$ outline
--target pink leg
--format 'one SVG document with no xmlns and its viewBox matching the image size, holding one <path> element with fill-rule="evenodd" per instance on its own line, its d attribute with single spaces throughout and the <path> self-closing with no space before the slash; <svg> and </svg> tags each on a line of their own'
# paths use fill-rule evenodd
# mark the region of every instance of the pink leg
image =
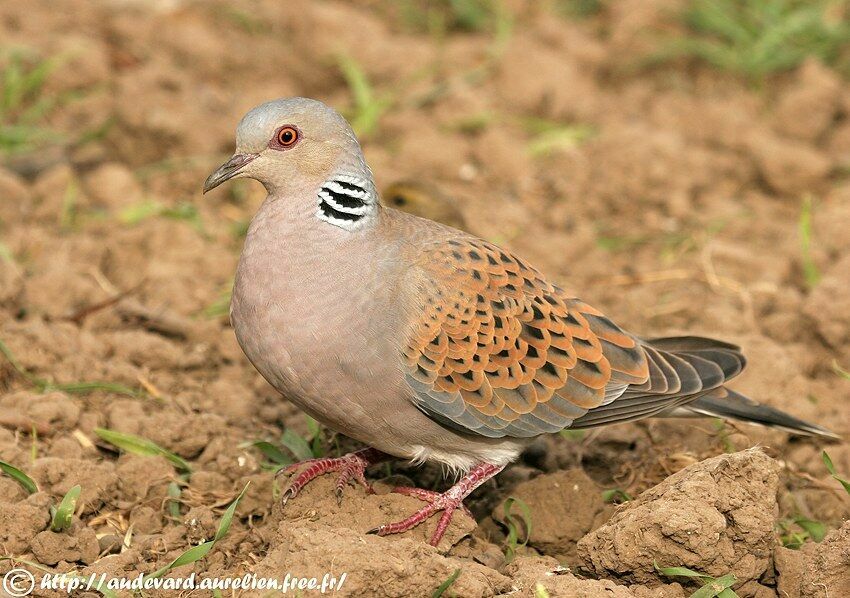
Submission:
<svg viewBox="0 0 850 598">
<path fill-rule="evenodd" d="M 300 473 L 290 479 L 282 495 L 282 503 L 284 504 L 299 493 L 301 489 L 318 476 L 331 472 L 339 472 L 335 491 L 338 502 L 341 502 L 344 489 L 353 479 L 366 488 L 369 493 L 373 492 L 371 487 L 365 479 L 365 469 L 372 465 L 390 459 L 390 456 L 375 449 L 367 448 L 335 458 L 321 458 L 308 460 L 293 464 L 280 470 L 277 475 L 290 475 L 301 469 Z"/>
<path fill-rule="evenodd" d="M 462 501 L 473 491 L 482 484 L 500 472 L 505 467 L 483 463 L 476 466 L 447 491 L 441 494 L 413 488 L 402 488 L 400 493 L 416 497 L 430 503 L 409 517 L 401 521 L 382 525 L 368 532 L 383 536 L 403 532 L 413 528 L 426 520 L 435 513 L 442 510 L 443 512 L 436 529 L 429 542 L 433 546 L 437 546 L 451 521 L 455 510 L 464 507 Z"/>
</svg>

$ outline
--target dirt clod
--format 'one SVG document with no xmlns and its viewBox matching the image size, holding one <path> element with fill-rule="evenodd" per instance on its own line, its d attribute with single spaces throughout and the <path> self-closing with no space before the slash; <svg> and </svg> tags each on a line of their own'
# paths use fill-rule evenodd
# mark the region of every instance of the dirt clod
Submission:
<svg viewBox="0 0 850 598">
<path fill-rule="evenodd" d="M 39 561 L 48 565 L 55 565 L 61 561 L 89 564 L 95 561 L 100 551 L 99 543 L 94 531 L 90 528 L 81 528 L 75 534 L 44 531 L 38 534 L 32 541 L 32 551 Z"/>
<path fill-rule="evenodd" d="M 782 548 L 777 548 L 775 560 L 778 579 L 778 588 L 781 595 L 788 598 L 825 598 L 843 596 L 850 596 L 850 522 L 845 522 L 840 529 L 831 531 L 819 544 L 808 544 L 798 551 Z"/>
<path fill-rule="evenodd" d="M 375 487 L 376 494 L 367 495 L 361 486 L 346 488 L 341 506 L 337 501 L 333 476 L 325 476 L 313 481 L 283 507 L 275 504 L 275 511 L 284 521 L 294 521 L 306 518 L 321 523 L 330 523 L 362 534 L 383 524 L 404 519 L 420 509 L 425 504 L 414 498 L 389 492 L 391 487 L 378 483 Z M 462 512 L 457 511 L 438 548 L 444 553 L 475 529 L 475 522 Z M 438 513 L 406 533 L 386 536 L 388 543 L 410 537 L 427 543 L 439 520 Z"/>
<path fill-rule="evenodd" d="M 560 560 L 573 561 L 576 554 L 576 542 L 592 529 L 598 526 L 607 516 L 608 510 L 602 499 L 602 489 L 579 468 L 543 475 L 520 484 L 511 491 L 511 496 L 523 501 L 528 507 L 531 517 L 531 533 L 527 543 L 544 554 L 554 556 Z M 493 510 L 493 519 L 505 523 L 504 503 Z M 516 504 L 510 512 L 515 517 L 524 513 Z"/>
<path fill-rule="evenodd" d="M 472 598 L 492 596 L 511 590 L 510 579 L 493 570 L 478 564 L 441 556 L 438 551 L 413 537 L 393 538 L 381 538 L 343 527 L 332 527 L 321 520 L 314 522 L 306 518 L 287 520 L 281 524 L 271 544 L 275 548 L 254 568 L 258 575 L 274 576 L 281 571 L 298 571 L 300 575 L 322 577 L 326 572 L 338 577 L 343 573 L 348 573 L 340 596 L 370 596 L 389 598 L 399 596 L 428 596 L 458 569 L 462 572 L 450 588 L 456 595 Z"/>
<path fill-rule="evenodd" d="M 598 575 L 613 576 L 629 581 L 652 582 L 658 579 L 655 563 L 662 567 L 681 566 L 698 569 L 708 575 L 717 576 L 733 573 L 741 583 L 758 579 L 769 566 L 778 511 L 776 500 L 779 465 L 758 448 L 716 457 L 688 466 L 623 506 L 608 522 L 578 541 L 578 553 L 588 569 Z"/>
<path fill-rule="evenodd" d="M 804 143 L 780 138 L 767 134 L 756 134 L 751 141 L 751 148 L 760 172 L 766 183 L 775 191 L 781 194 L 796 195 L 809 191 L 821 189 L 831 166 L 829 159 L 821 152 Z"/>
<path fill-rule="evenodd" d="M 797 72 L 798 84 L 786 92 L 779 100 L 775 116 L 777 129 L 786 135 L 814 142 L 823 135 L 836 117 L 842 92 L 840 80 L 835 73 L 816 60 L 808 60 Z"/>
<path fill-rule="evenodd" d="M 50 523 L 50 508 L 51 498 L 45 493 L 37 493 L 20 502 L 12 503 L 0 503 L 0 543 L 10 554 L 24 553 L 28 548 L 32 539 Z"/>
</svg>

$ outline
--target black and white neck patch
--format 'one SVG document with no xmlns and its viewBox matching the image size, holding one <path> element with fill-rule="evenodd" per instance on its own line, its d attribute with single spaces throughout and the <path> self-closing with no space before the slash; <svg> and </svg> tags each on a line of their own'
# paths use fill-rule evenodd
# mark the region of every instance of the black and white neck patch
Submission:
<svg viewBox="0 0 850 598">
<path fill-rule="evenodd" d="M 318 193 L 318 205 L 317 216 L 321 219 L 334 225 L 348 230 L 352 229 L 367 216 L 375 200 L 369 190 L 369 183 L 363 179 L 347 175 L 339 175 L 324 183 Z"/>
</svg>

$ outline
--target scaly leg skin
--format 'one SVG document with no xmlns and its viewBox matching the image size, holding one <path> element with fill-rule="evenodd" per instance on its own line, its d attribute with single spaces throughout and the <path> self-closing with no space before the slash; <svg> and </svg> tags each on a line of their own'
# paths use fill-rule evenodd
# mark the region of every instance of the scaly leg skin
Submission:
<svg viewBox="0 0 850 598">
<path fill-rule="evenodd" d="M 365 471 L 367 467 L 391 459 L 389 455 L 372 448 L 367 448 L 335 458 L 321 458 L 308 460 L 293 464 L 280 470 L 276 475 L 290 475 L 301 469 L 300 473 L 290 478 L 287 485 L 282 494 L 281 499 L 283 506 L 291 498 L 295 497 L 309 482 L 321 475 L 331 472 L 339 472 L 335 490 L 338 503 L 341 503 L 344 488 L 355 480 L 365 487 L 368 493 L 373 493 L 372 488 L 365 479 Z"/>
<path fill-rule="evenodd" d="M 395 487 L 392 492 L 416 498 L 424 502 L 433 503 L 441 497 L 441 493 L 435 491 L 423 489 L 415 487 Z M 458 508 L 471 518 L 474 519 L 472 512 L 463 504 L 461 503 Z"/>
<path fill-rule="evenodd" d="M 429 542 L 432 546 L 437 546 L 448 527 L 456 510 L 461 509 L 470 514 L 462 502 L 466 497 L 478 487 L 501 471 L 505 467 L 482 463 L 472 469 L 452 487 L 442 494 L 415 488 L 397 488 L 395 491 L 430 503 L 409 517 L 401 521 L 382 525 L 368 532 L 382 536 L 403 532 L 413 528 L 426 520 L 435 513 L 442 510 L 443 512 L 436 529 L 432 535 Z"/>
</svg>

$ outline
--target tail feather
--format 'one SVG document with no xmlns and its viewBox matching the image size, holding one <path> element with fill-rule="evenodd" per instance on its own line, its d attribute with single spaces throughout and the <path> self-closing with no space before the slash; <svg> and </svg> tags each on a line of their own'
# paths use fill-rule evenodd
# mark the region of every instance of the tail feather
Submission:
<svg viewBox="0 0 850 598">
<path fill-rule="evenodd" d="M 781 429 L 794 433 L 834 439 L 839 437 L 826 429 L 799 419 L 767 405 L 760 404 L 725 387 L 726 383 L 744 369 L 747 361 L 738 346 L 704 337 L 685 336 L 641 340 L 649 368 L 649 377 L 644 383 L 628 385 L 617 398 L 594 409 L 573 421 L 572 428 L 587 428 L 649 417 L 683 417 L 706 416 L 735 419 Z"/>
<path fill-rule="evenodd" d="M 758 403 L 728 388 L 721 387 L 709 394 L 701 397 L 680 408 L 695 414 L 713 417 L 730 418 L 784 430 L 791 433 L 834 439 L 841 439 L 838 435 L 823 427 L 804 421 L 768 405 Z"/>
</svg>

